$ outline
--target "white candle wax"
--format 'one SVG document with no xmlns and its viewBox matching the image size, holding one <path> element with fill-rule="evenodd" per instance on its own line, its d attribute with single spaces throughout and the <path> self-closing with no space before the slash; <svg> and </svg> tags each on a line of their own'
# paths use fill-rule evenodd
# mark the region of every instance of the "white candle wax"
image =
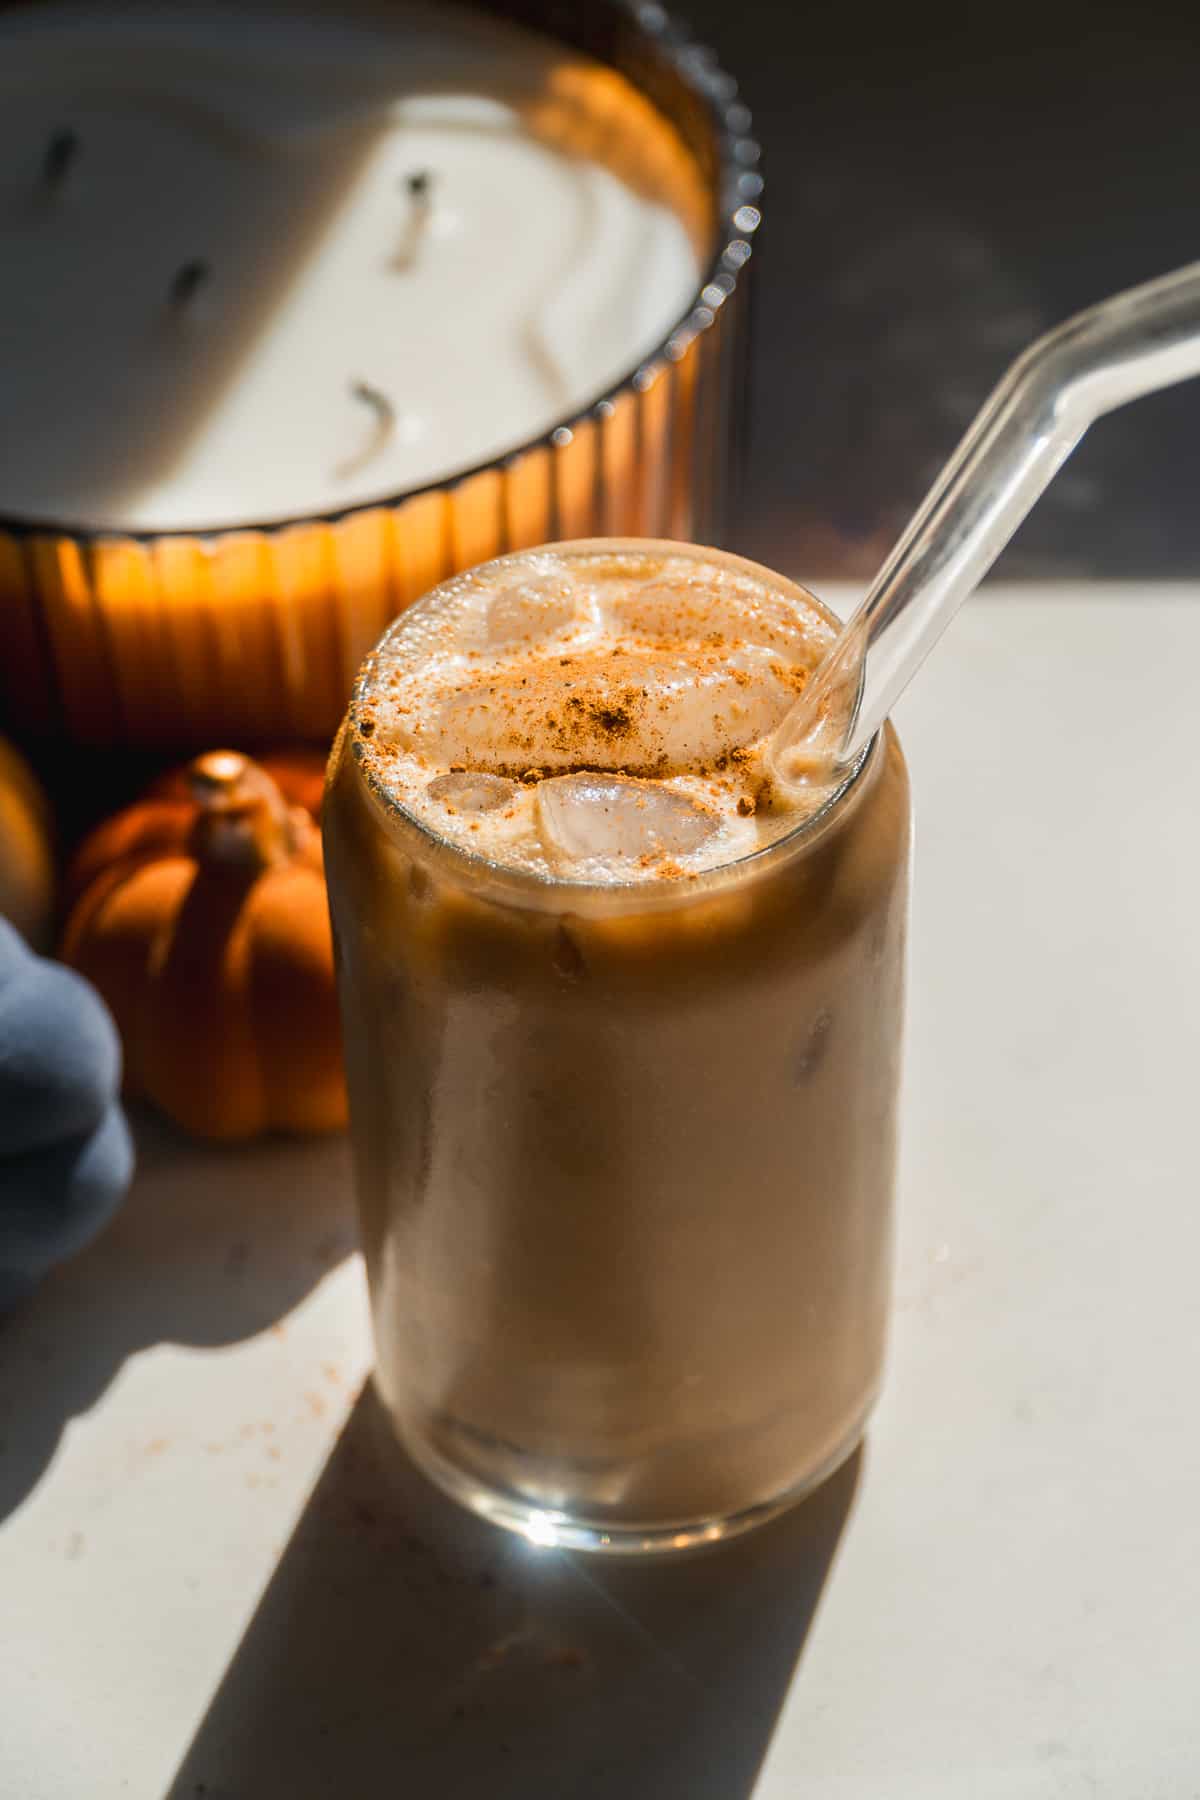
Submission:
<svg viewBox="0 0 1200 1800">
<path fill-rule="evenodd" d="M 48 4 L 0 16 L 0 515 L 110 530 L 190 530 L 300 517 L 352 507 L 445 477 L 515 447 L 590 403 L 656 347 L 687 307 L 699 281 L 709 219 L 699 177 L 671 128 L 615 74 L 516 28 L 449 9 L 401 5 L 335 17 L 312 10 L 237 12 L 214 6 L 96 10 Z"/>
</svg>

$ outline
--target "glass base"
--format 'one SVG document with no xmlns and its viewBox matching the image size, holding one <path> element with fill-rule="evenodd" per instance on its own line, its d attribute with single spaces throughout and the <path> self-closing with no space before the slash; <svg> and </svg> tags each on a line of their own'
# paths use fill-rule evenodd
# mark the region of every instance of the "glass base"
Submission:
<svg viewBox="0 0 1200 1800">
<path fill-rule="evenodd" d="M 518 1493 L 497 1488 L 448 1460 L 431 1443 L 404 1438 L 405 1449 L 424 1474 L 451 1499 L 488 1521 L 520 1535 L 534 1545 L 618 1556 L 661 1556 L 715 1546 L 770 1521 L 811 1494 L 851 1456 L 862 1439 L 868 1415 L 865 1411 L 843 1442 L 804 1479 L 766 1501 L 728 1515 L 667 1522 L 642 1523 L 595 1519 L 536 1505 Z"/>
</svg>

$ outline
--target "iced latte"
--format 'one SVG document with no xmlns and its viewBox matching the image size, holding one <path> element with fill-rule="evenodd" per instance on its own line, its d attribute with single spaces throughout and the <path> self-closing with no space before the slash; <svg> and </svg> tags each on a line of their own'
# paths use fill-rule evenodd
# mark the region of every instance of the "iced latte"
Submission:
<svg viewBox="0 0 1200 1800">
<path fill-rule="evenodd" d="M 737 558 L 672 544 L 591 542 L 513 555 L 451 580 L 402 615 L 364 666 L 331 762 L 324 831 L 380 1389 L 404 1444 L 431 1475 L 471 1506 L 544 1540 L 628 1549 L 677 1546 L 726 1534 L 800 1496 L 854 1447 L 878 1388 L 886 1327 L 909 833 L 907 781 L 898 744 L 885 732 L 849 776 L 781 789 L 772 774 L 769 740 L 833 637 L 831 615 L 794 585 Z"/>
</svg>

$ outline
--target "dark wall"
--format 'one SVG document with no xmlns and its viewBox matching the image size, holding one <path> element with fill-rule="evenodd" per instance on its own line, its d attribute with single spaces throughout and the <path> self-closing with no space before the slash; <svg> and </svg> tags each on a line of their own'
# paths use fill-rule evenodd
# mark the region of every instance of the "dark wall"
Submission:
<svg viewBox="0 0 1200 1800">
<path fill-rule="evenodd" d="M 996 5 L 881 9 L 851 0 L 789 5 L 780 0 L 680 0 L 678 9 L 739 79 L 765 150 L 766 187 L 754 355 L 752 451 L 735 547 L 803 573 L 870 575 L 1005 364 L 1036 334 L 1073 311 L 1119 288 L 1200 257 L 1200 7 L 1193 3 Z M 1200 575 L 1200 382 L 1102 420 L 1014 542 L 1001 569 L 1009 575 Z"/>
</svg>

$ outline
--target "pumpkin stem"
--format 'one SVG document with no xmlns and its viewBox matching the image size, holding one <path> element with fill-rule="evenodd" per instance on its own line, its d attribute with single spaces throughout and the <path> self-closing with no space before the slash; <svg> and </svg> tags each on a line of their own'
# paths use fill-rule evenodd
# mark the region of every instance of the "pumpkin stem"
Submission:
<svg viewBox="0 0 1200 1800">
<path fill-rule="evenodd" d="M 296 818 L 271 776 L 255 762 L 238 752 L 223 750 L 197 756 L 188 769 L 188 782 L 198 808 L 190 846 L 198 861 L 221 865 L 256 877 L 267 869 L 294 856 L 297 846 Z"/>
</svg>

